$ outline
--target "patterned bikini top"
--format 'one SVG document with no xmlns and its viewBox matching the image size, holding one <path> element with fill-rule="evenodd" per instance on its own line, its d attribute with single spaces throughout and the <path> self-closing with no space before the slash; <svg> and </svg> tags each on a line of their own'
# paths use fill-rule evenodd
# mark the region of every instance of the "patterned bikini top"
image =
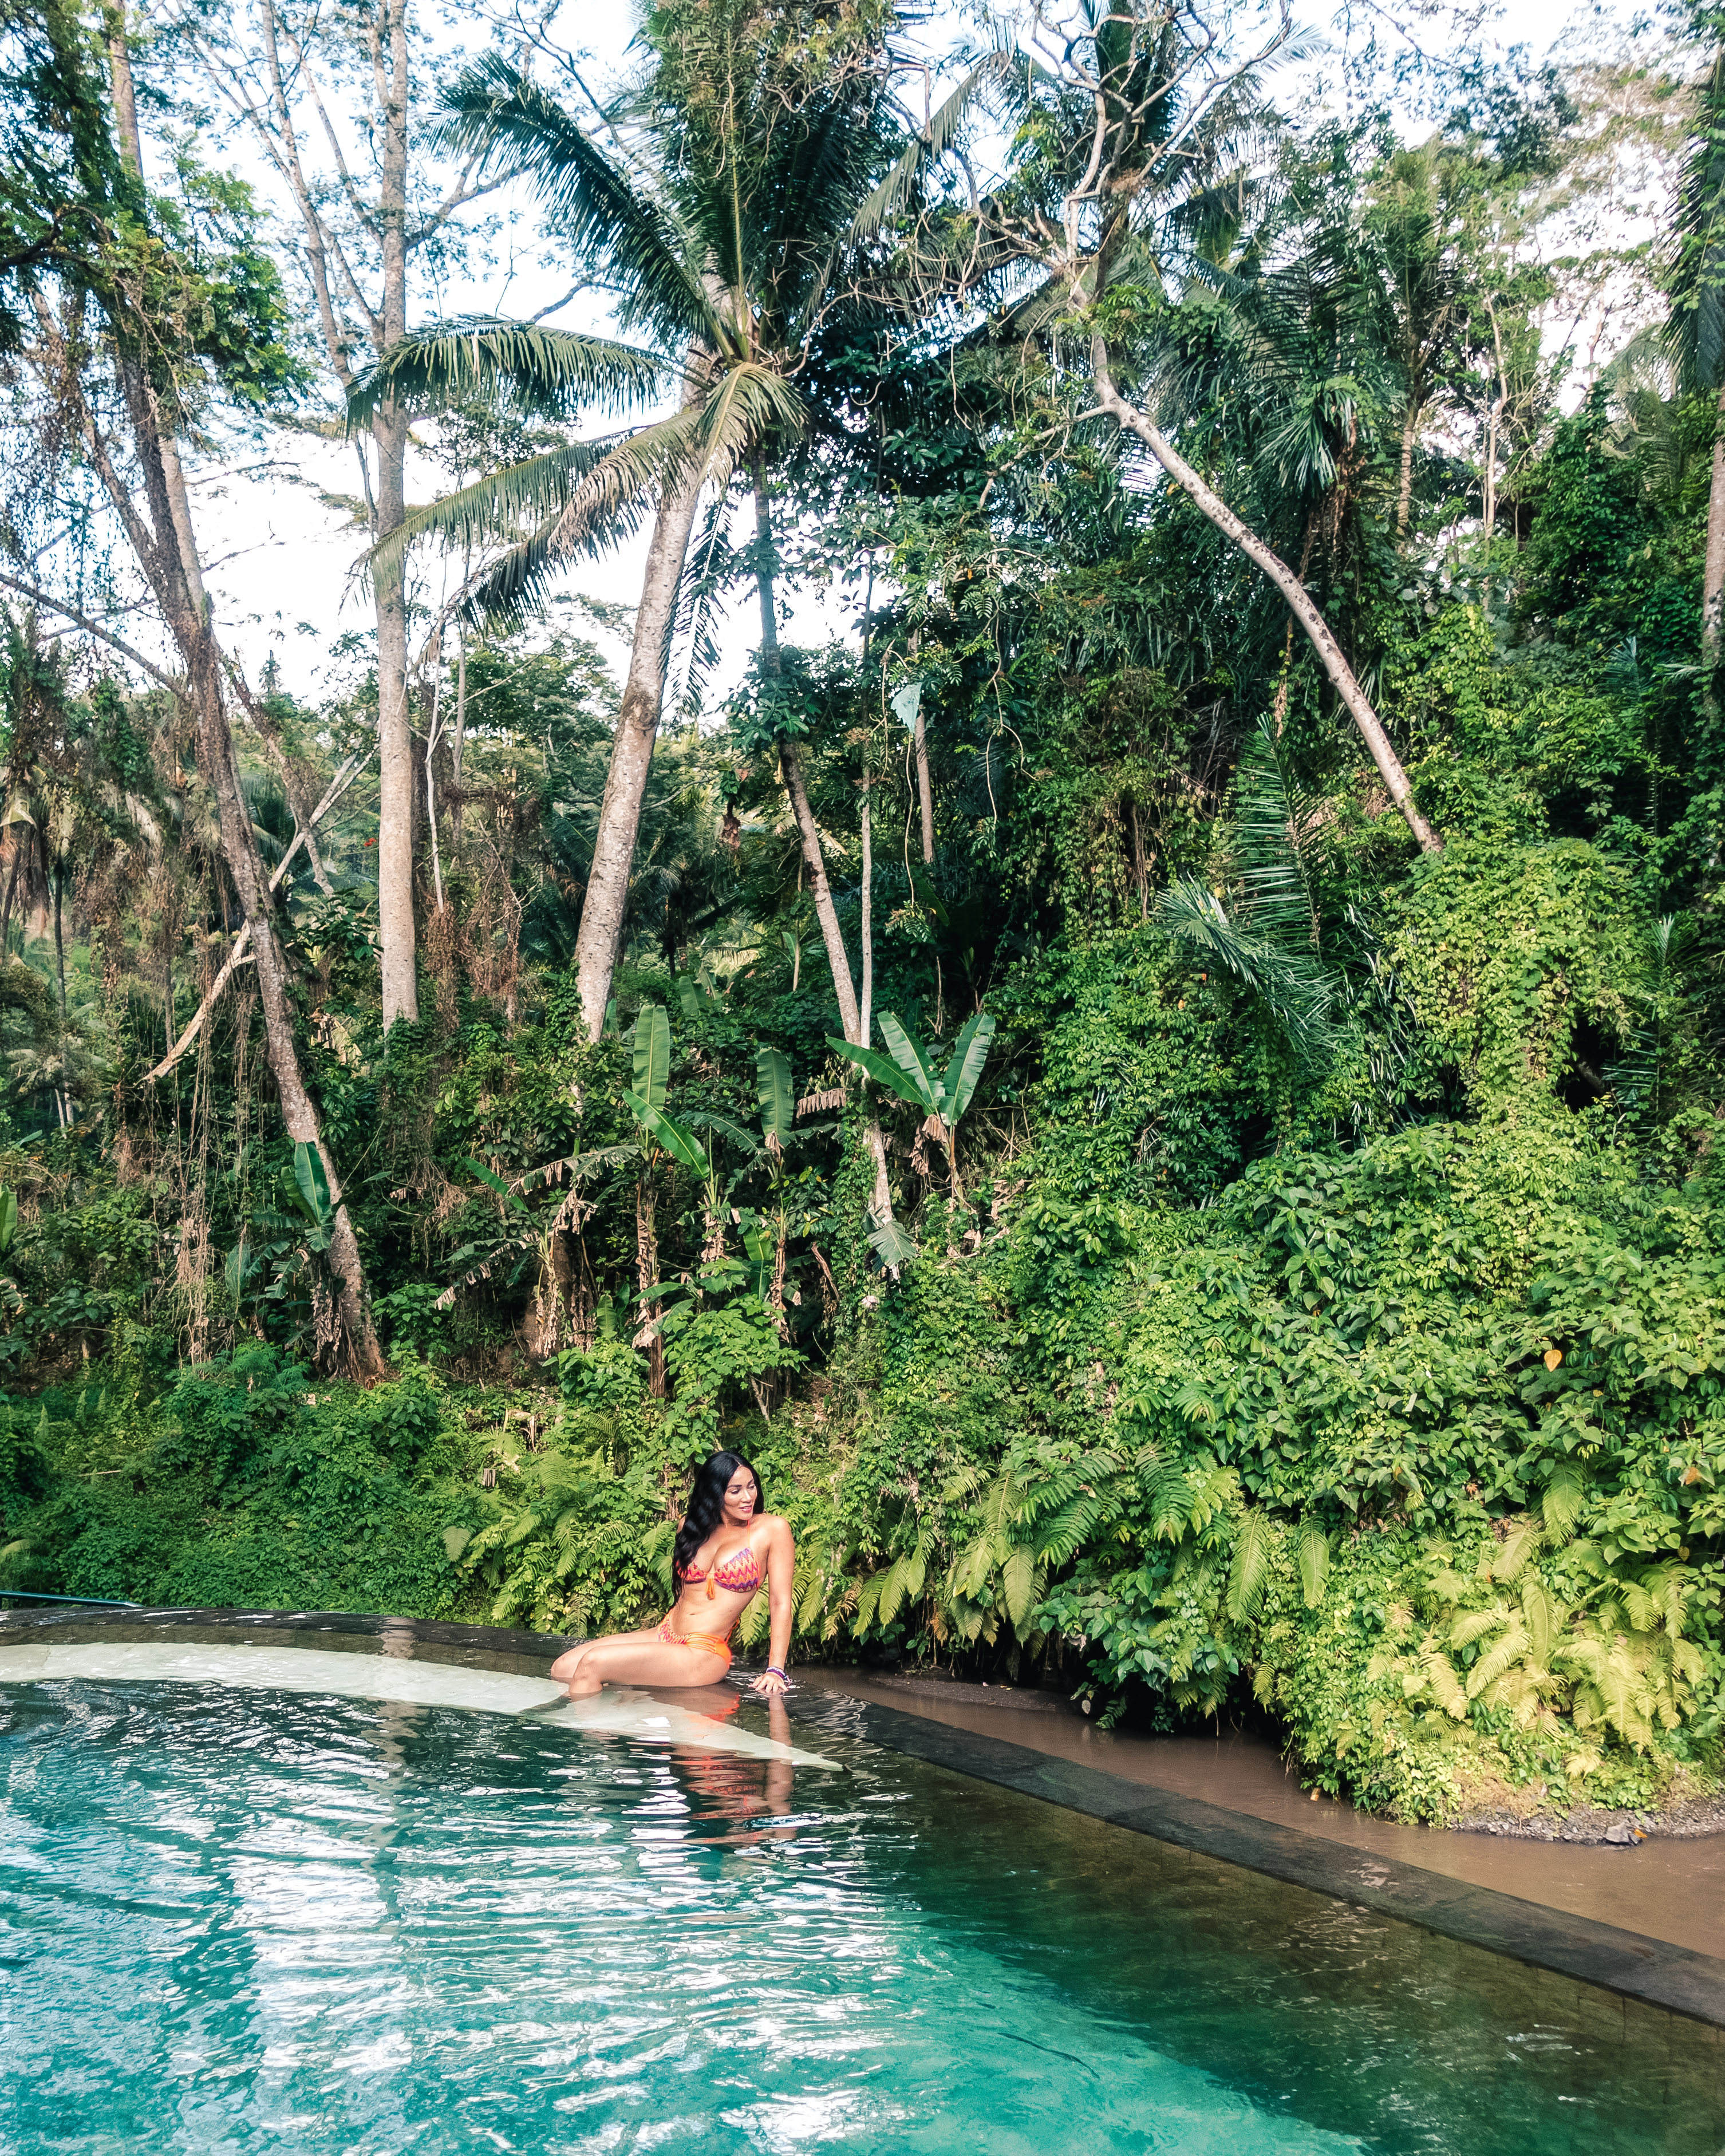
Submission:
<svg viewBox="0 0 1725 2156">
<path fill-rule="evenodd" d="M 762 1574 L 759 1559 L 748 1544 L 705 1571 L 697 1565 L 681 1569 L 680 1576 L 685 1585 L 706 1584 L 707 1599 L 716 1599 L 716 1589 L 720 1587 L 732 1592 L 752 1593 L 761 1585 Z"/>
</svg>

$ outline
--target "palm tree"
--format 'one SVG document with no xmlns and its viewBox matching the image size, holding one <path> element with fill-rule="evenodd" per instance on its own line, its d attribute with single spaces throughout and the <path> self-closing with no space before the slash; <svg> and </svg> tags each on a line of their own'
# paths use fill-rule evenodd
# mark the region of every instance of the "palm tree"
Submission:
<svg viewBox="0 0 1725 2156">
<path fill-rule="evenodd" d="M 463 594 L 470 613 L 518 620 L 572 554 L 614 538 L 653 505 L 653 525 L 628 675 L 594 839 L 574 959 L 585 1024 L 596 1038 L 603 1023 L 627 903 L 631 859 L 661 710 L 678 593 L 701 490 L 748 475 L 762 516 L 773 467 L 824 422 L 797 382 L 811 337 L 839 304 L 834 277 L 855 212 L 885 160 L 881 97 L 875 76 L 827 54 L 817 80 L 801 48 L 783 46 L 742 0 L 680 0 L 649 18 L 653 73 L 628 114 L 606 116 L 612 140 L 604 145 L 552 93 L 494 55 L 464 75 L 448 99 L 449 140 L 486 170 L 526 177 L 578 256 L 623 291 L 619 326 L 645 343 L 614 342 L 496 321 L 451 324 L 405 339 L 360 382 L 349 406 L 356 424 L 389 396 L 423 406 L 484 395 L 557 417 L 593 394 L 637 398 L 670 378 L 680 384 L 675 411 L 606 439 L 574 443 L 496 473 L 410 518 L 392 546 L 431 531 L 460 544 L 521 531 Z M 829 893 L 822 923 L 847 1033 L 859 1015 Z M 785 773 L 819 892 L 826 880 L 793 755 Z"/>
<path fill-rule="evenodd" d="M 1695 123 L 1677 207 L 1675 248 L 1668 279 L 1671 310 L 1668 332 L 1683 389 L 1714 397 L 1719 422 L 1712 451 L 1704 565 L 1701 653 L 1705 706 L 1711 718 L 1719 714 L 1718 670 L 1725 660 L 1725 49 L 1721 49 L 1698 86 Z"/>
</svg>

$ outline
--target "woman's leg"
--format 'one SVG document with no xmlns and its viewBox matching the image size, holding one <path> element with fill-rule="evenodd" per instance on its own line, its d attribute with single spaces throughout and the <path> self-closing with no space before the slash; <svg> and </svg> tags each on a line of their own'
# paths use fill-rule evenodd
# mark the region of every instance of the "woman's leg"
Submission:
<svg viewBox="0 0 1725 2156">
<path fill-rule="evenodd" d="M 571 1698 L 592 1697 L 607 1682 L 691 1688 L 716 1684 L 729 1670 L 730 1656 L 663 1641 L 655 1634 L 622 1635 L 593 1640 L 575 1651 L 574 1665 L 567 1679 Z M 554 1666 L 553 1675 L 559 1674 L 560 1666 Z"/>
<path fill-rule="evenodd" d="M 640 1630 L 621 1635 L 603 1635 L 578 1643 L 559 1657 L 551 1666 L 549 1676 L 554 1681 L 567 1683 L 583 1656 L 598 1645 L 619 1642 L 639 1643 L 652 1640 L 656 1638 L 659 1627 L 654 1626 Z"/>
</svg>

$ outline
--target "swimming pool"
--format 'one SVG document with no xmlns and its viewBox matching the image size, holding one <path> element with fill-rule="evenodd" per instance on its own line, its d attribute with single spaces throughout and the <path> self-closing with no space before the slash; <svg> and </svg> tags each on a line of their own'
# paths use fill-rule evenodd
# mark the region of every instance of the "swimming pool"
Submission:
<svg viewBox="0 0 1725 2156">
<path fill-rule="evenodd" d="M 0 2148 L 10 2151 L 276 2150 L 384 2156 L 400 2151 L 701 2152 L 1193 2152 L 1327 2151 L 1717 2152 L 1725 2134 L 1714 2031 L 830 1732 L 819 1768 L 434 1705 L 82 1676 L 0 1687 Z M 764 1738 L 765 1711 L 747 1705 L 737 1719 Z"/>
</svg>

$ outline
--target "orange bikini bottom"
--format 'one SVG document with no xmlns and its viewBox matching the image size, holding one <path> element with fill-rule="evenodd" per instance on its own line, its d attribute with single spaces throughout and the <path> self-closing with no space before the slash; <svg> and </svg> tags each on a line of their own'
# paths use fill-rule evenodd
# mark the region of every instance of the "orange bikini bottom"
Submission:
<svg viewBox="0 0 1725 2156">
<path fill-rule="evenodd" d="M 732 1650 L 726 1641 L 712 1635 L 695 1632 L 679 1634 L 673 1630 L 668 1617 L 659 1629 L 656 1637 L 660 1643 L 693 1648 L 720 1657 L 726 1671 L 732 1660 Z"/>
</svg>

